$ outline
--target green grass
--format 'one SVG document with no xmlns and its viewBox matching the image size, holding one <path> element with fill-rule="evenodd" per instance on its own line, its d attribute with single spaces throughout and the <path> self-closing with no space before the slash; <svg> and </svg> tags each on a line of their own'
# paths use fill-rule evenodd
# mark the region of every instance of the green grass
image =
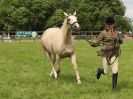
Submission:
<svg viewBox="0 0 133 99">
<path fill-rule="evenodd" d="M 41 44 L 39 42 L 33 43 L 34 42 L 8 43 L 0 43 L 0 99 L 132 99 L 133 95 L 132 93 L 133 91 L 133 41 L 125 41 L 123 45 L 122 46 L 122 54 L 119 59 L 119 72 L 118 87 L 117 91 L 113 92 L 111 87 L 112 81 L 111 82 L 112 78 L 111 68 L 109 75 L 105 76 L 102 76 L 100 80 L 97 80 L 95 76 L 96 74 L 96 70 L 98 67 L 102 67 L 101 58 L 96 56 L 96 51 L 100 48 L 94 48 L 90 47 L 88 43 L 82 40 L 78 40 L 80 41 L 76 41 L 76 45 L 77 61 L 79 67 L 82 83 L 81 85 L 77 85 L 76 82 L 76 76 L 69 59 L 67 58 L 61 61 L 61 72 L 60 79 L 58 82 L 53 78 L 49 77 L 49 75 L 51 68 L 49 64 L 48 60 L 43 54 L 43 52 L 41 48 Z"/>
</svg>

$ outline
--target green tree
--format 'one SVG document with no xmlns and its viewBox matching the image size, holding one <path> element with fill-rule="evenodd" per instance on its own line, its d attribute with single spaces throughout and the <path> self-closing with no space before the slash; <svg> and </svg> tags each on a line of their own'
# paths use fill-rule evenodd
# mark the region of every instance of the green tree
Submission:
<svg viewBox="0 0 133 99">
<path fill-rule="evenodd" d="M 50 18 L 46 25 L 46 29 L 47 28 L 55 26 L 56 27 L 60 27 L 62 25 L 64 18 L 63 10 L 61 9 L 57 9 L 55 12 Z"/>
<path fill-rule="evenodd" d="M 72 13 L 75 11 L 77 11 L 78 20 L 81 27 L 81 30 L 85 30 L 85 31 L 89 30 L 93 31 L 102 30 L 104 27 L 104 23 L 107 16 L 114 16 L 116 19 L 116 25 L 117 23 L 116 29 L 120 30 L 121 31 L 128 31 L 132 30 L 133 26 L 132 28 L 131 20 L 124 17 L 125 11 L 126 9 L 122 1 L 123 0 L 109 0 L 111 1 L 105 0 L 98 0 L 100 1 L 94 0 L 0 0 L 0 7 L 1 5 L 0 12 L 0 30 L 4 30 L 8 31 L 13 30 L 43 30 L 49 27 L 56 26 L 61 26 L 64 19 L 63 11 L 67 12 L 68 13 Z"/>
<path fill-rule="evenodd" d="M 3 13 L 1 14 L 0 14 L 1 16 L 0 15 L 1 20 L 5 20 L 2 22 L 1 21 L 1 26 L 4 25 L 3 28 L 5 30 L 41 30 L 43 29 L 45 25 L 48 20 L 49 17 L 54 13 L 55 9 L 55 0 L 14 0 L 10 3 L 9 3 L 7 7 L 4 6 L 2 2 L 2 4 L 3 8 L 0 8 L 0 13 Z M 8 28 L 8 27 L 12 27 L 13 28 Z"/>
</svg>

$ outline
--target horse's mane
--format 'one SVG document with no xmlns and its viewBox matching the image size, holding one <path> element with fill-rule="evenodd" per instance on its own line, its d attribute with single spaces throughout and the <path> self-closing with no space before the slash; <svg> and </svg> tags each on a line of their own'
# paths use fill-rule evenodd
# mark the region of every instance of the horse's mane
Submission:
<svg viewBox="0 0 133 99">
<path fill-rule="evenodd" d="M 67 18 L 65 18 L 63 24 L 60 29 L 61 31 L 62 32 L 63 32 L 65 40 L 64 38 L 64 41 L 66 43 L 71 40 L 71 30 L 69 24 L 67 22 Z"/>
</svg>

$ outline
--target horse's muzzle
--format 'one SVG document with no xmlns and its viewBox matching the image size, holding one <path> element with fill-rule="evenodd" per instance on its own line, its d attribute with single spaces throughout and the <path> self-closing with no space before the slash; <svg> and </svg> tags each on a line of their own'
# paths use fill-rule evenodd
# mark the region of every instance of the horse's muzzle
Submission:
<svg viewBox="0 0 133 99">
<path fill-rule="evenodd" d="M 79 30 L 80 30 L 80 27 L 78 23 L 77 22 L 73 25 L 74 27 L 74 29 Z"/>
</svg>

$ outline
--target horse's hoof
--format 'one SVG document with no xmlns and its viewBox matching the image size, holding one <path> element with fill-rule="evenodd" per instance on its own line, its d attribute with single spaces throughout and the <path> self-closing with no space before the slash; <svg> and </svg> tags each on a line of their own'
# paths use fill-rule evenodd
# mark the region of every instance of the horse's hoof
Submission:
<svg viewBox="0 0 133 99">
<path fill-rule="evenodd" d="M 81 80 L 78 80 L 77 83 L 78 85 L 81 84 Z"/>
<path fill-rule="evenodd" d="M 56 81 L 60 81 L 59 80 L 58 76 L 56 79 L 55 77 Z"/>
<path fill-rule="evenodd" d="M 53 78 L 54 78 L 54 74 L 51 74 L 50 72 L 49 76 Z"/>
<path fill-rule="evenodd" d="M 51 77 L 55 76 L 54 75 L 50 73 L 49 76 Z"/>
<path fill-rule="evenodd" d="M 58 75 L 56 73 L 55 77 L 56 81 L 58 79 Z"/>
<path fill-rule="evenodd" d="M 60 73 L 60 71 L 57 71 L 57 79 L 59 77 Z"/>
</svg>

